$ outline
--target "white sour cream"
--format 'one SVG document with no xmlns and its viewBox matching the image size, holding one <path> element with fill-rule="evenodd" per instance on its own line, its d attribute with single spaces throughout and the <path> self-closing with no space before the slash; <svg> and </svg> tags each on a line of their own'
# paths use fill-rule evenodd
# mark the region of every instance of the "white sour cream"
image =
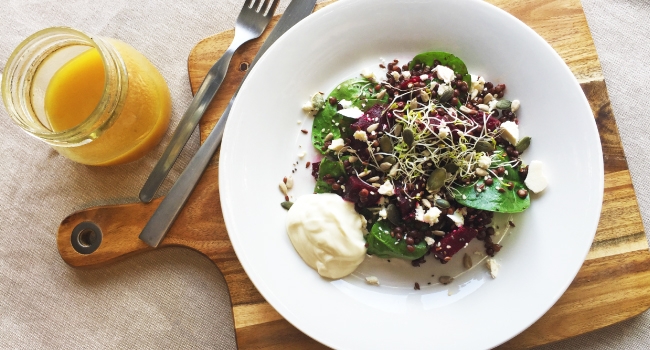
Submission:
<svg viewBox="0 0 650 350">
<path fill-rule="evenodd" d="M 363 260 L 366 254 L 365 241 L 363 235 L 366 222 L 362 215 L 355 212 L 353 203 L 344 201 L 341 197 L 335 194 L 312 194 L 298 198 L 289 210 L 286 221 L 287 232 L 294 247 L 304 261 L 318 272 L 321 276 L 333 279 L 342 278 L 352 273 Z"/>
</svg>

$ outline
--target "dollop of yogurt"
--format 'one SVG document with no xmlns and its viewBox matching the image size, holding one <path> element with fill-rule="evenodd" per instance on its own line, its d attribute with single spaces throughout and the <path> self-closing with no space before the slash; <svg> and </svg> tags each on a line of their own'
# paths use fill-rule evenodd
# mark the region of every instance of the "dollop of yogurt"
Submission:
<svg viewBox="0 0 650 350">
<path fill-rule="evenodd" d="M 366 252 L 364 234 L 366 222 L 364 217 L 355 211 L 353 203 L 344 201 L 341 197 L 335 194 L 312 194 L 298 198 L 291 207 L 287 215 L 286 226 L 289 237 L 294 247 L 304 261 L 322 276 L 327 278 L 336 279 L 344 277 L 352 273 L 365 258 Z"/>
</svg>

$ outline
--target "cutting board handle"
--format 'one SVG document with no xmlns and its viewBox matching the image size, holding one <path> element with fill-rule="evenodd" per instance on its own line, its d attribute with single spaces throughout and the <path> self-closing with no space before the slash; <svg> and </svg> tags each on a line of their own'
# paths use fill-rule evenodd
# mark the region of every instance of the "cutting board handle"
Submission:
<svg viewBox="0 0 650 350">
<path fill-rule="evenodd" d="M 140 232 L 159 204 L 162 199 L 158 199 L 148 204 L 136 203 L 130 204 L 99 207 L 95 207 L 73 213 L 67 217 L 61 222 L 57 236 L 57 245 L 61 256 L 66 263 L 74 267 L 95 267 L 110 263 L 132 254 L 153 249 L 137 238 Z"/>
</svg>

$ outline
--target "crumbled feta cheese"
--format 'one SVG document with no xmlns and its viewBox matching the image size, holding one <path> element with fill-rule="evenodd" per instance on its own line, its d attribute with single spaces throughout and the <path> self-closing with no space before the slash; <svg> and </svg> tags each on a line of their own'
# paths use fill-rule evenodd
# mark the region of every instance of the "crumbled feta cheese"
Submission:
<svg viewBox="0 0 650 350">
<path fill-rule="evenodd" d="M 440 209 L 436 207 L 432 207 L 424 214 L 423 221 L 429 223 L 430 227 L 439 221 L 439 217 L 442 213 Z"/>
<path fill-rule="evenodd" d="M 491 111 L 495 109 L 498 102 L 496 99 L 491 100 L 488 104 L 489 110 L 490 111 Z"/>
<path fill-rule="evenodd" d="M 379 282 L 377 277 L 373 276 L 367 276 L 365 279 L 368 284 L 375 285 L 379 285 Z"/>
<path fill-rule="evenodd" d="M 424 216 L 425 212 L 423 208 L 418 204 L 417 203 L 415 210 L 415 219 L 418 221 L 424 222 Z"/>
<path fill-rule="evenodd" d="M 362 130 L 357 130 L 359 131 L 355 131 L 353 135 L 355 139 L 365 142 L 368 140 L 367 134 L 366 132 Z"/>
<path fill-rule="evenodd" d="M 361 76 L 369 80 L 373 80 L 375 79 L 375 75 L 370 69 L 366 68 L 361 71 Z"/>
<path fill-rule="evenodd" d="M 312 103 L 311 102 L 307 102 L 302 106 L 302 110 L 307 113 L 312 113 L 314 112 L 314 108 Z"/>
<path fill-rule="evenodd" d="M 520 105 L 520 101 L 518 100 L 513 100 L 511 103 L 511 110 L 513 113 L 517 111 L 519 109 Z"/>
<path fill-rule="evenodd" d="M 470 94 L 472 99 L 476 97 L 478 93 L 482 91 L 484 87 L 485 81 L 483 77 L 475 76 L 476 75 L 471 75 L 471 81 Z"/>
<path fill-rule="evenodd" d="M 343 99 L 338 102 L 342 107 L 343 109 L 347 109 L 351 107 L 353 102 Z"/>
<path fill-rule="evenodd" d="M 429 75 L 427 74 L 423 74 L 419 76 L 420 80 L 424 82 L 425 80 L 429 79 Z"/>
<path fill-rule="evenodd" d="M 426 243 L 429 246 L 433 245 L 435 242 L 436 241 L 432 238 L 427 236 L 426 235 L 424 239 Z"/>
<path fill-rule="evenodd" d="M 379 189 L 378 188 L 378 193 L 382 195 L 388 196 L 392 196 L 395 194 L 393 185 L 390 181 L 386 180 L 384 184 L 383 183 Z"/>
<path fill-rule="evenodd" d="M 442 139 L 444 139 L 448 137 L 451 131 L 447 126 L 443 126 L 439 128 L 438 136 Z"/>
<path fill-rule="evenodd" d="M 533 160 L 528 167 L 528 174 L 524 182 L 527 187 L 532 191 L 536 193 L 542 192 L 548 185 L 548 181 L 544 173 L 544 167 L 542 161 Z"/>
<path fill-rule="evenodd" d="M 344 140 L 341 138 L 337 138 L 339 139 L 334 139 L 328 148 L 330 150 L 337 152 L 344 148 Z"/>
<path fill-rule="evenodd" d="M 394 71 L 392 72 L 391 73 L 392 77 L 397 81 L 399 81 L 400 74 L 398 72 Z"/>
<path fill-rule="evenodd" d="M 438 65 L 431 71 L 436 74 L 437 74 L 437 77 L 442 80 L 446 83 L 448 84 L 453 80 L 455 79 L 455 74 L 453 70 L 452 69 L 442 65 Z"/>
<path fill-rule="evenodd" d="M 486 261 L 486 266 L 492 278 L 494 279 L 497 277 L 499 269 L 499 266 L 495 259 L 491 258 L 488 258 Z"/>
<path fill-rule="evenodd" d="M 306 154 L 305 152 L 300 152 L 298 155 L 299 158 L 303 158 Z"/>
<path fill-rule="evenodd" d="M 378 214 L 381 218 L 386 219 L 387 217 L 387 212 L 385 208 L 382 208 L 379 212 Z"/>
<path fill-rule="evenodd" d="M 485 155 L 480 157 L 479 156 L 478 163 L 477 161 L 479 167 L 483 169 L 488 169 L 491 164 L 491 157 Z"/>
<path fill-rule="evenodd" d="M 406 70 L 402 72 L 402 76 L 403 76 L 405 80 L 407 80 L 411 78 L 411 75 L 410 71 Z"/>
<path fill-rule="evenodd" d="M 507 122 L 502 123 L 500 127 L 501 129 L 501 136 L 506 140 L 513 145 L 516 145 L 518 141 L 519 137 L 519 131 L 518 126 L 515 122 L 509 121 L 505 121 Z"/>
<path fill-rule="evenodd" d="M 454 213 L 450 215 L 448 214 L 447 216 L 459 227 L 464 225 L 464 218 L 462 213 L 463 212 L 457 209 Z"/>
<path fill-rule="evenodd" d="M 354 119 L 358 119 L 365 113 L 358 108 L 356 107 L 350 107 L 352 108 L 343 109 L 336 112 L 348 118 Z"/>
</svg>

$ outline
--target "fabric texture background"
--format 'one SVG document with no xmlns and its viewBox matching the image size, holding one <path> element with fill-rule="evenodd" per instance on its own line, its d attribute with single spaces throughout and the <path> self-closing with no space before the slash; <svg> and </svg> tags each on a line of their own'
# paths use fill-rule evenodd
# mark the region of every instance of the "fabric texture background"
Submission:
<svg viewBox="0 0 650 350">
<path fill-rule="evenodd" d="M 140 188 L 163 150 L 161 146 L 141 160 L 127 165 L 101 168 L 78 165 L 62 157 L 43 143 L 28 136 L 15 126 L 2 108 L 0 112 L 0 284 L 0 349 L 64 348 L 87 349 L 181 348 L 235 349 L 232 315 L 225 283 L 220 273 L 208 259 L 194 252 L 179 248 L 167 248 L 136 256 L 105 268 L 93 270 L 72 269 L 62 261 L 56 248 L 55 233 L 61 220 L 71 212 L 96 205 L 135 202 Z M 170 86 L 173 103 L 172 131 L 191 99 L 186 66 L 189 51 L 202 38 L 233 27 L 243 0 L 204 0 L 182 1 L 160 0 L 133 1 L 125 0 L 5 0 L 0 11 L 0 69 L 5 64 L 12 50 L 25 38 L 40 29 L 52 26 L 70 26 L 92 34 L 120 39 L 134 46 L 158 67 Z M 650 169 L 650 123 L 638 121 L 638 116 L 650 109 L 650 103 L 643 93 L 650 78 L 650 27 L 643 25 L 650 17 L 650 2 L 635 0 L 582 0 L 600 58 L 640 204 L 645 226 L 650 228 L 650 190 L 645 180 Z M 599 331 L 543 347 L 549 349 L 650 349 L 650 312 L 638 317 Z M 159 193 L 166 193 L 199 145 L 196 132 Z M 161 145 L 167 145 L 170 135 L 169 130 Z M 285 0 L 278 11 L 283 11 L 287 4 Z"/>
</svg>

